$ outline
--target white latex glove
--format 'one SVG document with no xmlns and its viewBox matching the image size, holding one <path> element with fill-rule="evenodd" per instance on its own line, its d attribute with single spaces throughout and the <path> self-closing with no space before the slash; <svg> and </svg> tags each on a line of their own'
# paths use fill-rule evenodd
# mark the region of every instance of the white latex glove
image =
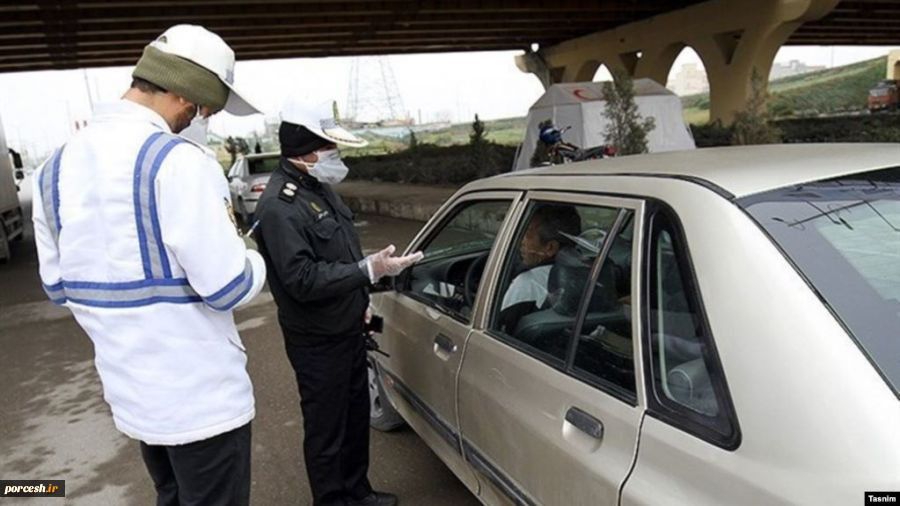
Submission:
<svg viewBox="0 0 900 506">
<path fill-rule="evenodd" d="M 371 305 L 369 305 L 366 310 L 364 316 L 363 321 L 364 319 L 364 325 L 368 326 L 370 323 L 374 314 Z M 374 331 L 369 331 L 368 334 L 369 337 L 374 337 Z"/>
<path fill-rule="evenodd" d="M 366 257 L 365 261 L 369 269 L 370 279 L 374 283 L 385 276 L 395 276 L 399 274 L 408 267 L 420 261 L 424 256 L 422 252 L 417 252 L 410 255 L 399 257 L 392 256 L 395 250 L 395 245 L 391 245 L 376 253 Z"/>
</svg>

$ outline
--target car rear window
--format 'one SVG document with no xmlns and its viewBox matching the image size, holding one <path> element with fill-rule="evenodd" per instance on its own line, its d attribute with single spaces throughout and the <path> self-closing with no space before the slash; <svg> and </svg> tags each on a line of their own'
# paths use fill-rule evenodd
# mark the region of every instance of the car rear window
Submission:
<svg viewBox="0 0 900 506">
<path fill-rule="evenodd" d="M 900 395 L 900 273 L 900 166 L 784 188 L 742 199 L 738 202 L 772 237 L 835 313 L 895 392 Z"/>
<path fill-rule="evenodd" d="M 249 174 L 252 175 L 270 173 L 274 171 L 280 164 L 280 158 L 276 156 L 277 157 L 254 159 L 248 160 Z"/>
</svg>

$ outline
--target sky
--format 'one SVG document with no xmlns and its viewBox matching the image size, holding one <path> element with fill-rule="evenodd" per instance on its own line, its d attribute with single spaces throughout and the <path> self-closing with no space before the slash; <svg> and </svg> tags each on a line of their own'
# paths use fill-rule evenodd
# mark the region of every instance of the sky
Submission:
<svg viewBox="0 0 900 506">
<path fill-rule="evenodd" d="M 447 120 L 455 122 L 470 121 L 477 112 L 482 119 L 525 116 L 530 105 L 544 92 L 536 76 L 520 72 L 513 62 L 519 51 L 396 55 L 388 58 L 406 110 L 411 117 L 424 122 Z M 92 104 L 118 99 L 129 86 L 131 66 L 82 70 L 50 71 L 0 74 L 0 115 L 9 146 L 36 155 L 46 153 L 67 140 L 75 130 L 75 123 L 90 120 Z M 210 118 L 210 131 L 220 135 L 247 135 L 263 129 L 265 120 L 277 121 L 277 111 L 288 96 L 295 95 L 317 102 L 336 99 L 340 111 L 346 111 L 352 60 L 349 56 L 332 58 L 244 61 L 238 62 L 235 71 L 235 85 L 244 90 L 266 114 L 240 118 L 221 113 Z M 809 65 L 839 66 L 887 54 L 889 47 L 838 47 L 793 46 L 781 48 L 775 62 L 799 60 Z M 681 53 L 672 68 L 671 78 L 683 64 L 700 62 L 698 56 L 689 47 Z M 366 69 L 376 68 L 369 63 L 361 65 L 359 90 L 364 94 L 368 83 L 376 81 Z M 601 67 L 594 80 L 608 79 L 608 73 Z"/>
</svg>

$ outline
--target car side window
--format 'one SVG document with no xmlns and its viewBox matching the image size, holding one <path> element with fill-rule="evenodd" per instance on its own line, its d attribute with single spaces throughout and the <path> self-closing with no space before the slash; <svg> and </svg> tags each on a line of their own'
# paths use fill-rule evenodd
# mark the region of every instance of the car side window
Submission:
<svg viewBox="0 0 900 506">
<path fill-rule="evenodd" d="M 281 162 L 279 157 L 267 157 L 263 158 L 258 158 L 247 161 L 249 175 L 253 175 L 271 173 L 275 171 L 279 167 Z"/>
<path fill-rule="evenodd" d="M 651 384 L 653 391 L 651 404 L 655 404 L 655 411 L 670 421 L 723 446 L 736 444 L 738 433 L 732 407 L 714 345 L 703 312 L 688 254 L 679 228 L 669 212 L 660 211 L 653 215 L 648 250 L 647 338 L 649 342 Z"/>
<path fill-rule="evenodd" d="M 626 211 L 622 215 L 618 231 L 611 242 L 601 265 L 592 278 L 592 283 L 589 289 L 590 299 L 585 311 L 573 352 L 573 373 L 631 402 L 636 402 L 635 373 L 632 330 L 631 271 L 633 252 L 633 235 L 634 217 L 632 212 Z"/>
<path fill-rule="evenodd" d="M 490 329 L 495 335 L 558 367 L 564 367 L 587 280 L 590 276 L 591 269 L 618 214 L 618 209 L 556 202 L 534 201 L 529 206 L 518 228 L 505 262 L 493 307 Z"/>
<path fill-rule="evenodd" d="M 511 199 L 462 202 L 449 216 L 422 244 L 424 259 L 406 272 L 400 284 L 401 292 L 426 302 L 466 322 L 470 320 L 475 300 L 487 259 L 511 204 Z"/>
</svg>

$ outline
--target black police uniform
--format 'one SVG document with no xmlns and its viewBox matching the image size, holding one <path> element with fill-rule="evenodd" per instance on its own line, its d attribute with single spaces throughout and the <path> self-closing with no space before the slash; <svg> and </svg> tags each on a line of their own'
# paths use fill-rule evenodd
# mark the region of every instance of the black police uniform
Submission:
<svg viewBox="0 0 900 506">
<path fill-rule="evenodd" d="M 369 437 L 369 399 L 364 329 L 364 315 L 369 303 L 368 289 L 370 282 L 367 272 L 359 265 L 364 256 L 352 222 L 353 214 L 329 186 L 298 170 L 283 157 L 259 200 L 256 216 L 260 221 L 254 236 L 267 265 L 269 285 L 278 308 L 278 318 L 284 335 L 287 353 L 297 378 L 304 421 L 304 456 L 315 505 L 344 504 L 345 500 L 361 499 L 373 492 L 367 478 Z"/>
</svg>

